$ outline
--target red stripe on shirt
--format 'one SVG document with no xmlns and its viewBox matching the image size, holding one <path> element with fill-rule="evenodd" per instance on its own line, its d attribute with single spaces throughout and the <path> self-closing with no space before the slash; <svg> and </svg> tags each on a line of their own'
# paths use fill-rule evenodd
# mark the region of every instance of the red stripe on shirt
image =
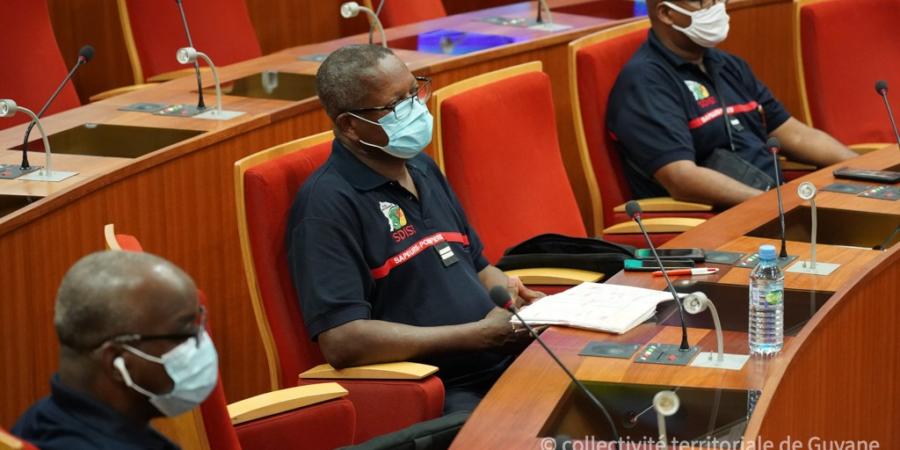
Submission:
<svg viewBox="0 0 900 450">
<path fill-rule="evenodd" d="M 423 238 L 413 244 L 401 252 L 391 257 L 381 266 L 370 271 L 374 279 L 380 279 L 386 277 L 392 269 L 401 265 L 410 260 L 425 250 L 443 242 L 451 242 L 460 243 L 465 246 L 469 246 L 469 240 L 466 235 L 456 232 L 439 232 Z"/>
<path fill-rule="evenodd" d="M 707 124 L 711 121 L 722 116 L 722 108 L 717 108 L 710 111 L 703 115 L 689 121 L 688 124 L 690 129 L 695 129 Z M 738 105 L 733 105 L 728 107 L 728 114 L 733 115 L 739 113 L 743 113 L 757 110 L 759 105 L 755 100 L 747 103 Z"/>
</svg>

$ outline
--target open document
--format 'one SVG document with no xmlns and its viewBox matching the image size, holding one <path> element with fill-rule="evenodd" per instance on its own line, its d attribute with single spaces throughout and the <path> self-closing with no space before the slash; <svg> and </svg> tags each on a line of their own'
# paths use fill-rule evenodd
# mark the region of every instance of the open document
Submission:
<svg viewBox="0 0 900 450">
<path fill-rule="evenodd" d="M 629 286 L 586 282 L 557 294 L 545 297 L 521 309 L 519 314 L 529 325 L 560 325 L 619 334 L 623 334 L 653 316 L 659 303 L 672 299 L 671 293 L 667 292 Z M 513 317 L 511 321 L 517 323 L 518 319 Z"/>
</svg>

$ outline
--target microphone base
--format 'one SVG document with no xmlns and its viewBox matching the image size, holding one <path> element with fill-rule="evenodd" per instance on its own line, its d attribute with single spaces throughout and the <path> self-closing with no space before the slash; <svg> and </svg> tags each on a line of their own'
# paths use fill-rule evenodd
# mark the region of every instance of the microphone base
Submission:
<svg viewBox="0 0 900 450">
<path fill-rule="evenodd" d="M 727 370 L 740 371 L 749 359 L 750 355 L 734 354 L 723 354 L 723 358 L 720 362 L 717 352 L 701 352 L 690 365 L 691 367 L 710 368 Z"/>
<path fill-rule="evenodd" d="M 20 177 L 19 180 L 34 181 L 38 181 L 59 182 L 78 174 L 78 172 L 60 171 L 45 171 L 41 169 Z"/>
<path fill-rule="evenodd" d="M 27 174 L 34 172 L 42 168 L 38 166 L 32 166 L 27 169 L 23 170 L 19 164 L 0 164 L 0 179 L 15 179 Z"/>
<path fill-rule="evenodd" d="M 840 264 L 817 262 L 815 268 L 812 268 L 811 261 L 801 260 L 796 263 L 789 268 L 785 270 L 786 272 L 795 273 L 824 276 L 829 276 L 840 267 Z"/>
<path fill-rule="evenodd" d="M 210 109 L 208 108 L 199 108 L 194 104 L 177 104 L 168 106 L 152 114 L 163 116 L 186 117 L 192 117 Z"/>
<path fill-rule="evenodd" d="M 247 113 L 240 111 L 236 111 L 222 110 L 221 112 L 216 109 L 208 109 L 207 111 L 197 115 L 193 116 L 193 118 L 198 119 L 210 120 L 225 121 L 229 120 Z"/>
<path fill-rule="evenodd" d="M 679 344 L 673 344 L 651 343 L 646 346 L 638 355 L 634 362 L 650 364 L 680 366 L 687 366 L 701 350 L 698 346 L 691 346 L 687 351 L 682 351 Z"/>
</svg>

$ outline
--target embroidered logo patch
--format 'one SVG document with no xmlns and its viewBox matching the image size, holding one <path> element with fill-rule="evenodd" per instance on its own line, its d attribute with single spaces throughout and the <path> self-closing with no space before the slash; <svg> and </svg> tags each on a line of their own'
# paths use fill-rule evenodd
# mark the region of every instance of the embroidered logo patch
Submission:
<svg viewBox="0 0 900 450">
<path fill-rule="evenodd" d="M 709 97 L 710 94 L 707 88 L 703 85 L 694 81 L 690 80 L 685 80 L 684 82 L 689 90 L 690 90 L 696 101 L 700 101 Z"/>
<path fill-rule="evenodd" d="M 380 202 L 379 204 L 382 214 L 387 218 L 391 233 L 402 228 L 408 223 L 404 213 L 400 207 L 395 204 L 388 202 Z"/>
</svg>

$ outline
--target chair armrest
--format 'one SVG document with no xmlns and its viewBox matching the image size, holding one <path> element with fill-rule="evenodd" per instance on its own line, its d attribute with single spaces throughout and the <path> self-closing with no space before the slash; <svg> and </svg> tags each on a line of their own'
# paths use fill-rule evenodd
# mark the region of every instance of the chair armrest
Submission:
<svg viewBox="0 0 900 450">
<path fill-rule="evenodd" d="M 192 66 L 185 68 L 176 70 L 159 74 L 148 78 L 147 81 L 153 83 L 159 83 L 169 81 L 191 75 L 195 75 L 195 68 Z M 208 67 L 204 66 L 200 68 L 201 76 L 207 77 L 211 75 L 211 71 Z"/>
<path fill-rule="evenodd" d="M 120 87 L 109 90 L 90 96 L 88 101 L 93 102 L 98 101 L 120 95 L 147 88 L 156 85 L 156 83 L 147 83 L 143 84 L 138 84 Z"/>
<path fill-rule="evenodd" d="M 682 212 L 689 211 L 711 211 L 713 206 L 705 204 L 675 200 L 673 197 L 656 197 L 654 198 L 648 198 L 637 200 L 641 207 L 642 211 L 649 212 L 661 212 L 678 211 Z M 625 212 L 626 208 L 625 203 L 614 207 L 614 212 Z"/>
<path fill-rule="evenodd" d="M 870 152 L 875 151 L 888 146 L 895 145 L 890 143 L 862 143 L 858 144 L 853 144 L 848 147 L 857 153 L 861 154 L 865 154 Z"/>
<path fill-rule="evenodd" d="M 25 445 L 18 438 L 13 435 L 8 433 L 2 429 L 0 429 L 0 449 L 24 449 Z"/>
<path fill-rule="evenodd" d="M 705 222 L 705 219 L 672 217 L 666 217 L 664 218 L 648 218 L 642 220 L 644 227 L 648 233 L 677 233 L 686 231 L 695 227 Z M 609 227 L 603 230 L 603 234 L 628 234 L 641 232 L 639 226 L 634 222 L 624 222 Z"/>
<path fill-rule="evenodd" d="M 257 419 L 301 408 L 346 396 L 348 391 L 335 382 L 306 385 L 283 389 L 254 396 L 228 405 L 228 412 L 232 422 L 235 425 Z"/>
<path fill-rule="evenodd" d="M 505 271 L 505 275 L 519 277 L 525 285 L 559 285 L 572 286 L 580 284 L 584 282 L 596 282 L 605 277 L 603 273 L 596 272 L 578 269 L 549 267 L 547 268 L 530 268 L 509 270 Z"/>
<path fill-rule="evenodd" d="M 305 379 L 369 379 L 392 380 L 421 380 L 437 372 L 439 368 L 429 365 L 410 362 L 397 362 L 393 363 L 376 364 L 353 367 L 339 370 L 328 364 L 322 364 L 312 368 L 300 374 L 298 378 Z"/>
</svg>

